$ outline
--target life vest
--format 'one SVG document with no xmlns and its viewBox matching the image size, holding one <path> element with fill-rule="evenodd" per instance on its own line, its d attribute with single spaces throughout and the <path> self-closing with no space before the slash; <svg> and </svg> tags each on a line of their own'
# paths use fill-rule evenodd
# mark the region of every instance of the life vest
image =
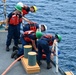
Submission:
<svg viewBox="0 0 76 75">
<path fill-rule="evenodd" d="M 35 33 L 37 29 L 35 24 L 30 24 L 30 30 L 33 30 Z"/>
<path fill-rule="evenodd" d="M 44 35 L 43 37 L 48 39 L 48 42 L 51 47 L 53 45 L 52 36 L 52 35 Z"/>
<path fill-rule="evenodd" d="M 16 25 L 18 25 L 22 20 L 22 18 L 20 18 L 19 14 L 12 14 L 11 18 L 9 18 L 9 24 Z"/>
<path fill-rule="evenodd" d="M 19 21 L 19 23 L 22 23 L 22 18 L 20 18 Z"/>
<path fill-rule="evenodd" d="M 31 42 L 31 39 L 27 36 L 30 34 L 35 32 L 32 30 L 28 30 L 30 31 L 25 31 L 24 34 L 24 40 L 28 42 Z"/>
<path fill-rule="evenodd" d="M 23 16 L 29 13 L 30 9 L 29 11 L 30 8 L 28 6 L 27 8 L 23 8 L 23 10 L 22 8 Z"/>
</svg>

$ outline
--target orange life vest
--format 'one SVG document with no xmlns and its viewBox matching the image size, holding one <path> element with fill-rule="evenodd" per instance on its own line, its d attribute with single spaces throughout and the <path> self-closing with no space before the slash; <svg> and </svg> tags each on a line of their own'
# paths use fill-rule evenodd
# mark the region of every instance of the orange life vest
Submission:
<svg viewBox="0 0 76 75">
<path fill-rule="evenodd" d="M 42 37 L 47 38 L 50 40 L 48 41 L 50 46 L 54 45 L 53 44 L 52 40 L 50 39 L 52 39 L 52 35 L 45 35 Z"/>
<path fill-rule="evenodd" d="M 35 32 L 32 30 L 28 30 L 30 31 L 25 31 L 24 34 L 24 40 L 28 42 L 31 42 L 31 39 L 27 36 L 30 34 Z"/>
<path fill-rule="evenodd" d="M 19 14 L 12 14 L 12 16 L 9 20 L 9 24 L 16 25 L 18 25 L 22 20 L 23 19 L 19 17 Z"/>
<path fill-rule="evenodd" d="M 30 24 L 30 30 L 33 30 L 35 33 L 37 29 L 35 24 Z"/>
</svg>

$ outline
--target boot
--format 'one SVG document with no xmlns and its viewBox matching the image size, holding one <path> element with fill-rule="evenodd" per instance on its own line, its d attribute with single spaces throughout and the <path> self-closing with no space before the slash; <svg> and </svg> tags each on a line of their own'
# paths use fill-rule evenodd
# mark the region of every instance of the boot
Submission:
<svg viewBox="0 0 76 75">
<path fill-rule="evenodd" d="M 17 46 L 13 46 L 13 51 L 18 50 L 19 47 Z"/>
<path fill-rule="evenodd" d="M 18 50 L 16 50 L 12 53 L 11 58 L 15 58 L 13 57 L 17 54 Z"/>
<path fill-rule="evenodd" d="M 9 51 L 10 50 L 9 47 L 6 47 L 6 51 Z"/>
<path fill-rule="evenodd" d="M 53 68 L 51 67 L 53 66 L 49 63 L 51 62 L 47 63 L 47 69 Z"/>
<path fill-rule="evenodd" d="M 15 60 L 20 57 L 17 53 L 14 57 Z M 22 59 L 18 60 L 19 61 Z"/>
<path fill-rule="evenodd" d="M 37 61 L 38 65 L 40 66 L 42 63 L 39 61 Z"/>
<path fill-rule="evenodd" d="M 22 44 L 19 38 L 18 43 L 18 44 Z"/>
</svg>

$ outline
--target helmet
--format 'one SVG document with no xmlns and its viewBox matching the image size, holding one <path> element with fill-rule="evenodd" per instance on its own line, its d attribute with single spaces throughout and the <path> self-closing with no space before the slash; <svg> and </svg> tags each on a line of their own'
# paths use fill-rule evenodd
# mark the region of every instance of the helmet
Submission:
<svg viewBox="0 0 76 75">
<path fill-rule="evenodd" d="M 37 31 L 36 32 L 36 36 L 39 40 L 41 38 L 43 34 L 41 33 L 43 32 Z"/>
<path fill-rule="evenodd" d="M 37 10 L 37 7 L 35 6 L 31 6 L 34 8 L 34 12 L 38 11 Z"/>
<path fill-rule="evenodd" d="M 47 26 L 44 24 L 40 24 L 39 27 L 41 30 L 41 26 L 44 26 L 44 31 L 48 30 L 47 29 Z"/>
<path fill-rule="evenodd" d="M 19 11 L 21 12 L 22 11 L 22 7 L 20 5 L 16 5 L 15 8 Z"/>
<path fill-rule="evenodd" d="M 56 36 L 57 39 L 58 37 L 58 41 L 59 43 L 62 39 L 62 38 L 59 34 L 54 35 Z"/>
<path fill-rule="evenodd" d="M 22 2 L 19 2 L 16 4 L 20 6 L 23 7 L 23 3 Z"/>
<path fill-rule="evenodd" d="M 43 25 L 45 29 L 46 32 L 47 28 L 47 27 L 44 23 Z"/>
</svg>

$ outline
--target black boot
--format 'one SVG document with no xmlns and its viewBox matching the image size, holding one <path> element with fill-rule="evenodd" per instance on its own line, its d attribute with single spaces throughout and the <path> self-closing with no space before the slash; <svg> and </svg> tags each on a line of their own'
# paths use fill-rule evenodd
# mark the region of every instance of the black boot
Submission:
<svg viewBox="0 0 76 75">
<path fill-rule="evenodd" d="M 17 46 L 13 46 L 13 51 L 18 50 L 19 47 Z"/>
<path fill-rule="evenodd" d="M 18 43 L 18 44 L 22 44 L 19 38 Z"/>
<path fill-rule="evenodd" d="M 47 63 L 47 69 L 53 68 L 51 67 L 53 66 L 49 63 L 51 62 Z"/>
<path fill-rule="evenodd" d="M 38 65 L 40 66 L 42 63 L 39 61 L 37 61 Z"/>
<path fill-rule="evenodd" d="M 12 53 L 11 58 L 15 58 L 13 57 L 17 54 L 18 50 L 16 50 Z"/>
<path fill-rule="evenodd" d="M 20 57 L 17 53 L 14 57 L 15 60 Z M 22 59 L 18 60 L 19 61 Z"/>
<path fill-rule="evenodd" d="M 9 47 L 6 47 L 6 51 L 9 51 L 10 50 Z"/>
</svg>

